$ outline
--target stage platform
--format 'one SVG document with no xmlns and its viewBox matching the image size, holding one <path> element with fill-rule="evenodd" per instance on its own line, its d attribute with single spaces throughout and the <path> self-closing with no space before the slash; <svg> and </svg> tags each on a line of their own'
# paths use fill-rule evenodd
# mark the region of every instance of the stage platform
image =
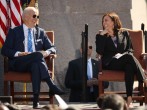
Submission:
<svg viewBox="0 0 147 110">
<path fill-rule="evenodd" d="M 97 105 L 96 103 L 90 103 L 92 102 L 88 103 L 89 102 L 85 103 L 80 103 L 82 102 L 78 103 L 67 103 L 68 106 L 74 108 L 76 110 L 100 110 L 100 109 Z M 25 110 L 34 110 L 32 108 L 32 104 L 16 104 L 20 109 Z M 144 106 L 139 106 L 139 103 L 133 103 L 134 108 L 130 108 L 129 110 L 147 110 L 147 106 L 143 105 Z M 44 105 L 49 105 L 45 103 L 41 103 L 40 106 L 41 107 L 46 106 Z M 60 106 L 56 103 L 55 104 L 56 106 Z"/>
</svg>

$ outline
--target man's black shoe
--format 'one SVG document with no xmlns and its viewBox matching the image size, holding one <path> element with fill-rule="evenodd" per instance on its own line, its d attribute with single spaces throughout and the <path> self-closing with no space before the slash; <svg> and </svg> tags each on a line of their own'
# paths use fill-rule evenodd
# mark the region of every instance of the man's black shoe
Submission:
<svg viewBox="0 0 147 110">
<path fill-rule="evenodd" d="M 39 102 L 33 102 L 33 109 L 40 109 L 42 107 L 39 106 Z"/>
<path fill-rule="evenodd" d="M 33 108 L 37 109 L 39 106 L 39 94 L 34 94 L 33 101 Z"/>
<path fill-rule="evenodd" d="M 56 86 L 54 85 L 51 89 L 50 87 L 49 96 L 55 95 L 53 94 L 62 95 L 66 93 L 64 92 Z"/>
</svg>

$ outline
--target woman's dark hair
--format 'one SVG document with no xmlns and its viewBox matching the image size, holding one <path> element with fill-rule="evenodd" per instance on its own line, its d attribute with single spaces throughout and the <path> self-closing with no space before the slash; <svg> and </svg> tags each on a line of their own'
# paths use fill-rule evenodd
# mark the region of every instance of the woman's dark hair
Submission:
<svg viewBox="0 0 147 110">
<path fill-rule="evenodd" d="M 122 28 L 122 24 L 118 15 L 114 12 L 107 12 L 109 13 L 105 13 L 102 18 L 102 27 L 103 25 L 103 20 L 105 16 L 109 16 L 114 23 L 114 35 L 115 33 L 115 36 L 119 29 L 120 30 Z M 104 27 L 103 28 L 104 30 Z"/>
</svg>

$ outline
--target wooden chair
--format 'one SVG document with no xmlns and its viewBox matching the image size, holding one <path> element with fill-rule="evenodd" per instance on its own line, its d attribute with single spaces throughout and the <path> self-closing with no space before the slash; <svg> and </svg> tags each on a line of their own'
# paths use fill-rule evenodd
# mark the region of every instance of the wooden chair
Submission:
<svg viewBox="0 0 147 110">
<path fill-rule="evenodd" d="M 113 93 L 124 94 L 127 92 L 123 91 L 104 91 L 104 88 L 102 84 L 103 81 L 110 81 L 121 82 L 125 81 L 124 73 L 125 74 L 123 71 L 106 70 L 102 70 L 102 74 L 99 74 L 98 78 L 99 90 L 99 96 L 101 96 L 103 94 Z M 147 57 L 143 55 L 146 55 L 142 53 L 144 53 L 144 41 L 143 32 L 140 30 L 136 31 L 130 30 L 128 30 L 131 38 L 134 51 L 134 55 L 138 60 L 141 64 L 144 69 L 146 68 L 145 64 L 143 60 L 143 59 L 147 58 Z M 138 88 L 138 90 L 133 92 L 135 94 L 137 94 L 137 97 L 136 95 L 132 97 L 134 101 L 135 100 L 137 100 L 141 103 L 139 104 L 142 105 L 144 101 L 147 105 L 147 98 L 144 96 L 147 96 L 147 92 L 144 92 L 143 85 L 143 83 L 139 83 Z M 136 77 L 135 75 L 135 80 L 137 80 Z"/>
<path fill-rule="evenodd" d="M 31 83 L 31 74 L 28 72 L 26 72 L 22 74 L 18 72 L 10 71 L 8 71 L 8 58 L 6 57 L 4 57 L 4 95 L 8 95 L 8 88 L 10 88 L 10 96 L 12 96 L 13 102 L 16 101 L 32 101 L 33 97 L 31 97 L 33 94 L 33 92 L 24 91 L 20 92 L 14 90 L 15 83 L 13 82 L 20 82 L 24 83 L 24 84 L 25 88 L 23 89 L 26 89 L 26 85 L 25 84 L 27 83 Z M 48 67 L 49 68 L 49 72 L 52 78 L 54 78 L 54 56 L 56 55 L 51 54 L 53 55 L 50 55 L 45 59 Z M 40 97 L 39 100 L 42 101 L 49 101 L 52 105 L 53 103 L 53 96 L 49 97 L 49 93 L 47 92 L 40 92 L 40 96 L 43 95 L 48 95 L 45 97 Z M 46 31 L 46 33 L 53 44 L 54 44 L 54 31 Z M 26 97 L 18 97 L 18 95 L 20 96 L 24 95 Z M 10 87 L 9 85 L 10 83 Z"/>
</svg>

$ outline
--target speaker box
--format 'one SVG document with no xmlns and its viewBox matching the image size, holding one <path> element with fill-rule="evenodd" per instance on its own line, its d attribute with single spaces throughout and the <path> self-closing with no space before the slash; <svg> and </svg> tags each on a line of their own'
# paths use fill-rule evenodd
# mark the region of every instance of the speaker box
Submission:
<svg viewBox="0 0 147 110">
<path fill-rule="evenodd" d="M 7 103 L 13 104 L 12 97 L 13 96 L 0 96 L 0 102 L 4 103 L 8 102 Z"/>
</svg>

